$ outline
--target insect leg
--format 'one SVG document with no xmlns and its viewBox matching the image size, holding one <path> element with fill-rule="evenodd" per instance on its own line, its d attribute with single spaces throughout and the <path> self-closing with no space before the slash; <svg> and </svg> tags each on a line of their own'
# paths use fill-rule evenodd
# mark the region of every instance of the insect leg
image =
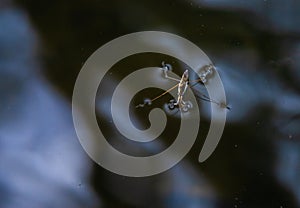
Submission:
<svg viewBox="0 0 300 208">
<path fill-rule="evenodd" d="M 171 65 L 169 64 L 165 64 L 165 62 L 162 62 L 162 68 L 164 75 L 165 78 L 175 81 L 180 82 L 180 79 L 175 78 L 171 77 L 168 75 L 168 71 L 171 71 L 172 69 Z"/>
</svg>

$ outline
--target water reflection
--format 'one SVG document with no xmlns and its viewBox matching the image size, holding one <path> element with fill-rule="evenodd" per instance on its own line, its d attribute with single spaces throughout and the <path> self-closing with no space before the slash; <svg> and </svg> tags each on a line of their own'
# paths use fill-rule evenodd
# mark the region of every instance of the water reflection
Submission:
<svg viewBox="0 0 300 208">
<path fill-rule="evenodd" d="M 22 10 L 9 8 L 0 10 L 0 75 L 1 79 L 0 84 L 1 107 L 0 112 L 0 192 L 0 206 L 4 208 L 17 207 L 91 207 L 98 205 L 98 200 L 92 191 L 88 182 L 88 171 L 91 165 L 79 144 L 73 129 L 69 105 L 64 100 L 39 74 L 38 70 L 41 66 L 37 58 L 38 41 L 34 30 L 30 24 L 26 15 Z"/>
<path fill-rule="evenodd" d="M 29 24 L 28 16 L 18 9 L 2 9 L 0 15 L 0 86 L 1 102 L 0 116 L 0 146 L 1 164 L 0 175 L 1 207 L 43 207 L 51 204 L 51 207 L 93 207 L 100 198 L 104 207 L 288 207 L 300 207 L 299 157 L 299 65 L 299 1 L 216 1 L 162 1 L 158 2 L 136 1 L 127 2 L 115 0 L 110 2 L 98 2 L 76 1 L 71 4 L 65 1 L 54 2 L 45 9 L 44 2 L 30 0 L 25 3 L 19 1 L 28 13 L 39 33 L 35 32 Z M 70 101 L 75 78 L 82 64 L 89 55 L 101 45 L 120 35 L 141 30 L 153 30 L 157 28 L 182 35 L 196 43 L 212 58 L 223 79 L 228 102 L 232 109 L 228 114 L 228 120 L 224 134 L 218 147 L 212 158 L 204 164 L 199 164 L 196 159 L 203 144 L 200 136 L 205 136 L 209 120 L 209 105 L 201 103 L 202 129 L 195 147 L 182 163 L 165 173 L 149 178 L 137 179 L 121 177 L 110 173 L 98 166 L 90 167 L 91 163 L 78 143 L 71 124 L 70 107 L 38 73 L 39 64 L 36 60 L 38 41 L 36 36 L 42 37 L 43 44 L 47 45 L 43 59 L 47 64 L 45 68 L 55 87 L 62 89 Z M 122 138 L 114 137 L 112 142 L 116 147 L 134 154 L 152 154 L 164 149 L 170 142 L 171 135 L 164 140 L 147 146 L 136 146 L 130 143 L 123 143 Z M 111 123 L 108 113 L 105 109 L 110 105 L 109 97 L 103 97 L 98 104 L 98 116 Z M 143 67 L 160 65 L 162 58 L 156 59 L 151 57 L 135 60 Z M 112 84 L 103 87 L 108 90 L 118 78 L 118 74 L 107 80 Z M 92 180 L 92 185 L 97 194 L 95 198 L 87 180 Z M 169 60 L 177 69 L 185 65 Z M 145 127 L 142 119 L 134 121 Z"/>
</svg>

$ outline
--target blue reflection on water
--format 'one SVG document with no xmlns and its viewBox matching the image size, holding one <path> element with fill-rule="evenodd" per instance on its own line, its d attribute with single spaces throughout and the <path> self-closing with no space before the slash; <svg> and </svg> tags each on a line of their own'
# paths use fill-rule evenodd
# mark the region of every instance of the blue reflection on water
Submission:
<svg viewBox="0 0 300 208">
<path fill-rule="evenodd" d="M 92 191 L 87 180 L 90 168 L 90 163 L 78 142 L 72 126 L 71 112 L 70 108 L 60 95 L 52 89 L 48 83 L 39 75 L 37 70 L 41 66 L 36 59 L 38 40 L 26 16 L 20 9 L 2 9 L 0 13 L 0 75 L 1 79 L 0 84 L 1 107 L 0 114 L 0 207 L 6 208 L 11 207 L 94 207 L 99 203 Z"/>
<path fill-rule="evenodd" d="M 228 1 L 218 0 L 192 0 L 197 4 L 201 6 L 230 10 L 247 11 L 260 16 L 264 19 L 264 24 L 263 22 L 264 27 L 269 27 L 265 29 L 273 29 L 278 31 L 293 32 L 300 32 L 298 25 L 300 24 L 300 14 L 298 10 L 300 6 L 300 2 L 291 0 L 254 0 L 250 1 L 244 0 L 232 0 Z M 257 24 L 262 24 L 262 22 L 257 22 Z"/>
</svg>

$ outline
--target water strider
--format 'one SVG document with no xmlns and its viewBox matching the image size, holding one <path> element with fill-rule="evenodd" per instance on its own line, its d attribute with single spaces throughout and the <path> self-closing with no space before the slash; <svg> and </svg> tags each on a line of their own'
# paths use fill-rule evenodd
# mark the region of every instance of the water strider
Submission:
<svg viewBox="0 0 300 208">
<path fill-rule="evenodd" d="M 136 106 L 136 108 L 138 108 L 143 107 L 147 105 L 151 105 L 154 101 L 160 98 L 176 88 L 177 88 L 177 99 L 175 100 L 171 99 L 167 106 L 172 110 L 177 107 L 180 111 L 186 112 L 193 107 L 191 102 L 187 100 L 185 102 L 184 98 L 184 94 L 185 94 L 188 87 L 189 85 L 191 88 L 195 85 L 199 83 L 203 84 L 207 82 L 207 78 L 212 74 L 215 69 L 215 68 L 212 64 L 204 66 L 201 74 L 199 79 L 189 81 L 189 75 L 188 70 L 185 70 L 183 74 L 182 75 L 181 79 L 179 79 L 172 77 L 168 74 L 172 69 L 171 65 L 164 62 L 162 62 L 162 70 L 165 78 L 177 82 L 177 84 L 172 87 L 161 94 L 151 99 L 145 99 L 143 103 Z M 196 95 L 196 97 L 202 100 L 210 102 L 215 104 L 223 108 L 230 110 L 230 107 L 223 103 L 218 102 L 201 93 L 197 90 L 197 91 L 201 96 Z M 195 83 L 192 85 L 190 84 Z"/>
</svg>

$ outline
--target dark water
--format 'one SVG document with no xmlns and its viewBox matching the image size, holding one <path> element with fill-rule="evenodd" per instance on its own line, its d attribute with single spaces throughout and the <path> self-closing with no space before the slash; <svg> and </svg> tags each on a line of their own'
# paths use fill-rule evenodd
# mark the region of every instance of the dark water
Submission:
<svg viewBox="0 0 300 208">
<path fill-rule="evenodd" d="M 217 0 L 165 1 L 67 1 L 44 2 L 31 0 L 13 2 L 8 0 L 0 2 L 0 180 L 0 207 L 6 208 L 61 207 L 195 207 L 274 207 L 283 208 L 300 207 L 300 27 L 300 1 L 271 0 L 239 1 L 235 0 L 221 1 Z M 130 178 L 113 174 L 92 162 L 81 147 L 74 130 L 71 111 L 72 92 L 77 75 L 86 59 L 97 49 L 108 41 L 125 34 L 146 30 L 156 30 L 174 33 L 188 39 L 198 45 L 212 60 L 221 76 L 225 88 L 228 104 L 232 108 L 228 112 L 225 130 L 217 149 L 205 163 L 198 163 L 197 159 L 209 127 L 210 115 L 209 104 L 199 100 L 201 112 L 201 126 L 198 138 L 191 151 L 179 164 L 166 172 L 146 178 Z M 114 87 L 128 74 L 139 68 L 159 66 L 162 60 L 170 62 L 180 75 L 186 66 L 176 59 L 160 54 L 143 54 L 126 58 L 112 68 L 98 89 L 96 110 L 101 129 L 111 137 L 110 143 L 123 152 L 141 156 L 160 152 L 173 142 L 172 138 L 179 123 L 176 117 L 170 116 L 164 139 L 145 145 L 124 141 L 111 122 L 109 104 Z M 131 114 L 137 127 L 146 128 L 149 124 L 147 118 L 150 107 L 142 111 L 131 108 Z M 139 92 L 131 103 L 136 104 L 143 98 L 162 93 L 157 88 Z M 171 98 L 165 97 L 153 106 L 161 106 Z M 197 90 L 203 89 L 196 85 Z"/>
</svg>

